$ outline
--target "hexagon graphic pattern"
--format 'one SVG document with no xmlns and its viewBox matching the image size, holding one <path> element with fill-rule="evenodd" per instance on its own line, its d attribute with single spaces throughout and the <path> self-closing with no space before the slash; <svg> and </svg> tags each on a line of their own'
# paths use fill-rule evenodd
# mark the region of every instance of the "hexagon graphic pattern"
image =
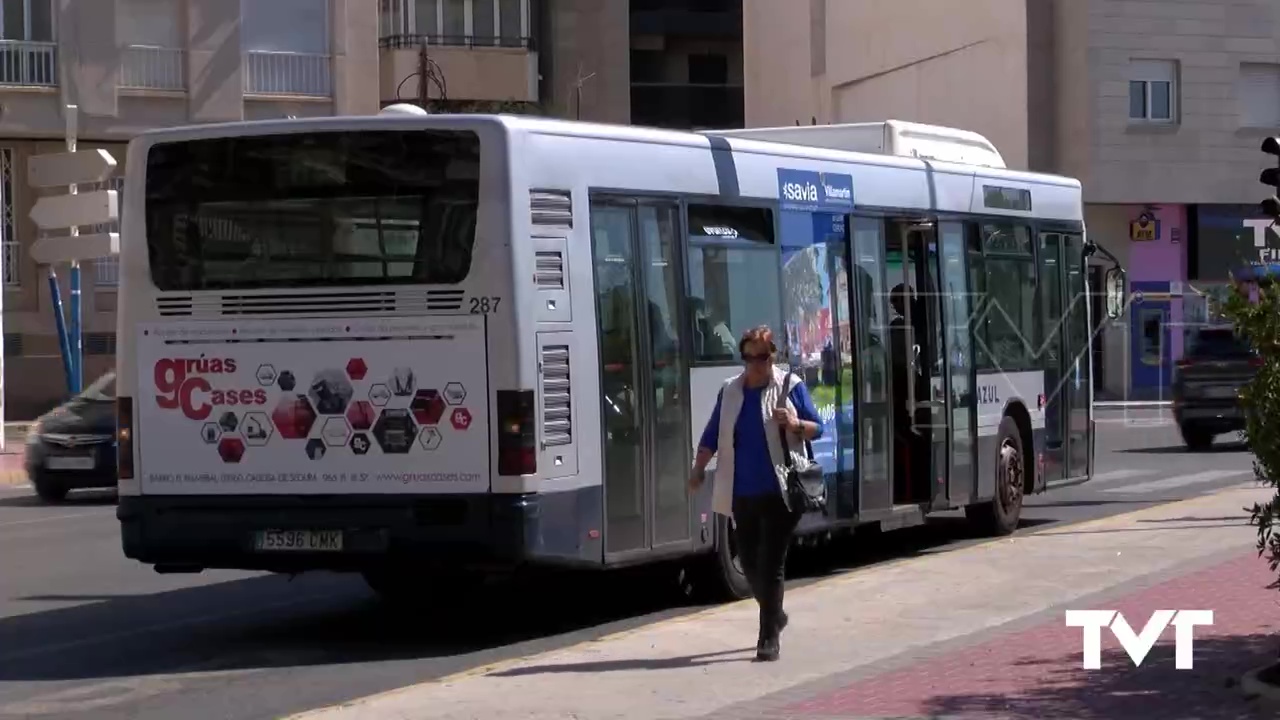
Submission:
<svg viewBox="0 0 1280 720">
<path fill-rule="evenodd" d="M 269 364 L 261 364 L 258 368 L 255 374 L 257 380 L 261 386 L 266 387 L 270 386 L 276 382 L 278 374 L 273 365 Z"/>
<path fill-rule="evenodd" d="M 441 434 L 437 427 L 433 426 L 428 426 L 423 428 L 419 436 L 419 441 L 421 445 L 425 450 L 432 451 L 436 450 L 440 445 L 442 438 Z"/>
<path fill-rule="evenodd" d="M 353 454 L 358 455 L 364 455 L 368 453 L 371 447 L 372 442 L 367 434 L 363 432 L 355 432 L 352 436 L 349 442 L 349 446 Z"/>
<path fill-rule="evenodd" d="M 332 447 L 340 447 L 345 445 L 352 432 L 345 418 L 339 416 L 326 419 L 321 429 L 321 434 L 326 444 Z"/>
<path fill-rule="evenodd" d="M 460 407 L 453 410 L 451 417 L 451 422 L 455 429 L 460 430 L 466 430 L 470 427 L 472 420 L 472 416 L 469 410 L 464 407 Z"/>
<path fill-rule="evenodd" d="M 376 411 L 373 405 L 367 400 L 358 400 L 350 404 L 347 410 L 346 415 L 347 420 L 353 430 L 369 430 L 376 419 Z"/>
<path fill-rule="evenodd" d="M 217 423 L 211 422 L 205 422 L 201 429 L 201 436 L 204 442 L 208 444 L 216 444 L 221 437 L 223 430 Z"/>
<path fill-rule="evenodd" d="M 322 415 L 333 415 L 342 414 L 354 395 L 354 389 L 343 370 L 327 369 L 318 372 L 311 382 L 308 392 L 308 396 L 317 412 Z"/>
<path fill-rule="evenodd" d="M 422 425 L 435 425 L 439 423 L 446 409 L 446 403 L 437 390 L 431 389 L 424 389 L 417 392 L 409 406 L 415 420 Z"/>
<path fill-rule="evenodd" d="M 241 431 L 248 445 L 252 447 L 266 446 L 274 433 L 271 419 L 264 412 L 252 411 L 245 414 L 241 426 Z"/>
<path fill-rule="evenodd" d="M 417 428 L 408 410 L 397 408 L 390 408 L 382 411 L 372 430 L 372 435 L 384 453 L 391 454 L 408 454 L 416 438 Z"/>
<path fill-rule="evenodd" d="M 222 460 L 227 463 L 239 463 L 243 457 L 246 449 L 244 441 L 238 437 L 229 435 L 222 437 L 218 444 L 218 452 Z"/>
<path fill-rule="evenodd" d="M 310 459 L 318 461 L 324 457 L 326 452 L 326 447 L 324 441 L 319 438 L 312 438 L 305 444 L 305 452 Z"/>
<path fill-rule="evenodd" d="M 346 365 L 346 371 L 351 380 L 356 381 L 363 380 L 368 371 L 368 366 L 363 358 L 351 358 Z"/>
<path fill-rule="evenodd" d="M 222 431 L 226 433 L 231 433 L 235 432 L 239 424 L 239 419 L 234 411 L 225 411 L 220 417 L 218 423 Z"/>
<path fill-rule="evenodd" d="M 391 392 L 388 386 L 382 383 L 376 383 L 371 386 L 369 390 L 369 399 L 372 404 L 379 407 L 386 406 L 391 397 Z"/>
<path fill-rule="evenodd" d="M 293 392 L 296 387 L 296 377 L 291 371 L 285 370 L 280 373 L 277 382 L 278 387 L 285 392 Z"/>
<path fill-rule="evenodd" d="M 316 421 L 317 416 L 308 399 L 302 395 L 285 396 L 281 397 L 271 416 L 275 428 L 284 439 L 301 439 L 307 437 Z"/>
<path fill-rule="evenodd" d="M 447 403 L 452 406 L 460 405 L 465 401 L 466 395 L 466 391 L 464 385 L 459 382 L 449 382 L 444 388 L 443 395 Z"/>
<path fill-rule="evenodd" d="M 399 367 L 394 369 L 390 382 L 390 388 L 394 395 L 404 397 L 413 395 L 417 386 L 416 377 L 412 368 L 404 367 Z"/>
</svg>

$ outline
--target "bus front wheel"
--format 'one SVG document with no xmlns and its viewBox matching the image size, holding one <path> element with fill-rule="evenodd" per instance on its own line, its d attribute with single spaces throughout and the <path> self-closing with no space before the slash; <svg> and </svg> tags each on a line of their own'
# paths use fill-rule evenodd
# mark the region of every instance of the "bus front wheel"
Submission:
<svg viewBox="0 0 1280 720">
<path fill-rule="evenodd" d="M 1014 418 L 1006 416 L 1002 419 L 997 436 L 995 471 L 995 489 L 993 499 L 989 502 L 965 507 L 966 516 L 984 535 L 999 536 L 1009 535 L 1017 529 L 1023 504 L 1025 484 L 1025 461 L 1022 435 Z"/>
</svg>

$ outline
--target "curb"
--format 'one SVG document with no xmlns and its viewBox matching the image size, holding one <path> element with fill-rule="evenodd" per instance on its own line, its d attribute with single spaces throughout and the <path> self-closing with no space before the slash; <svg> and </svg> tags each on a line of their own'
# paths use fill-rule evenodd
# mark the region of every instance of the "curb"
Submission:
<svg viewBox="0 0 1280 720">
<path fill-rule="evenodd" d="M 1247 672 L 1242 678 L 1240 682 L 1241 689 L 1246 696 L 1252 699 L 1256 699 L 1265 704 L 1280 709 L 1280 687 L 1263 681 L 1258 677 L 1264 672 L 1276 667 L 1280 667 L 1280 663 L 1273 662 L 1266 665 Z"/>
</svg>

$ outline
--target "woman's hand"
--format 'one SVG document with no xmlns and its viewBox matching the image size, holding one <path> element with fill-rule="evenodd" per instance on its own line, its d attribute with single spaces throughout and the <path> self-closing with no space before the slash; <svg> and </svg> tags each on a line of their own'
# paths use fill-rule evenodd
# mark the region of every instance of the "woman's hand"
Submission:
<svg viewBox="0 0 1280 720">
<path fill-rule="evenodd" d="M 688 482 L 689 491 L 696 491 L 702 486 L 705 481 L 705 468 L 700 468 L 695 465 L 691 470 Z"/>
<path fill-rule="evenodd" d="M 780 425 L 784 429 L 796 431 L 800 429 L 799 419 L 795 411 L 789 407 L 776 407 L 773 411 L 773 420 Z"/>
</svg>

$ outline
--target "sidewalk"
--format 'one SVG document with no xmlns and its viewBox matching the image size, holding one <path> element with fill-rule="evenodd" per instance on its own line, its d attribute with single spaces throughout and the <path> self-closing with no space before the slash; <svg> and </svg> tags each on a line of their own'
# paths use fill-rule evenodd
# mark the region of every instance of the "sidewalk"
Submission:
<svg viewBox="0 0 1280 720">
<path fill-rule="evenodd" d="M 28 482 L 24 465 L 24 451 L 26 434 L 30 423 L 4 423 L 3 428 L 5 443 L 5 448 L 0 453 L 0 487 L 22 485 Z"/>
<path fill-rule="evenodd" d="M 751 663 L 757 613 L 751 601 L 716 608 L 565 649 L 501 664 L 303 715 L 309 720 L 476 719 L 556 718 L 664 720 L 678 718 L 739 719 L 913 717 L 984 718 L 1263 718 L 1231 684 L 1247 670 L 1274 658 L 1280 646 L 1280 593 L 1263 587 L 1274 577 L 1252 549 L 1256 532 L 1241 509 L 1267 497 L 1266 491 L 1250 485 L 1209 496 L 1034 534 L 879 565 L 788 592 L 790 620 L 780 663 Z M 1120 609 L 1138 630 L 1155 609 L 1214 609 L 1215 626 L 1197 629 L 1195 670 L 1174 671 L 1170 629 L 1139 670 L 1134 668 L 1113 637 L 1103 633 L 1103 670 L 1081 671 L 1080 628 L 1063 628 L 1063 610 L 1068 609 Z"/>
</svg>

